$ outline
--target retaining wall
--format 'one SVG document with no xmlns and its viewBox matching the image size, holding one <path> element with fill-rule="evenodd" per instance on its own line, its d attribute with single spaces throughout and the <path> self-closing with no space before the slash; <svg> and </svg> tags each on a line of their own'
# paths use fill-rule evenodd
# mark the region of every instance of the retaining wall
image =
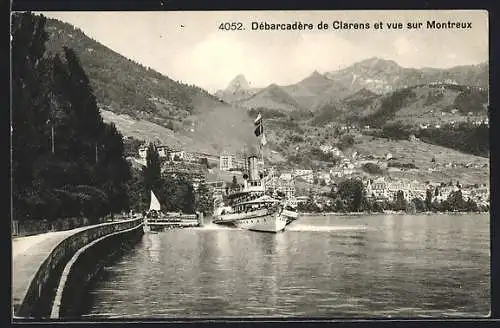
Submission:
<svg viewBox="0 0 500 328">
<path fill-rule="evenodd" d="M 142 218 L 117 222 L 105 223 L 89 227 L 70 236 L 62 241 L 52 250 L 33 277 L 29 286 L 28 286 L 21 303 L 15 310 L 15 317 L 28 318 L 45 318 L 50 316 L 55 295 L 63 271 L 68 262 L 75 254 L 79 250 L 93 241 L 104 236 L 112 234 L 116 232 L 128 230 L 137 227 L 142 233 Z"/>
<path fill-rule="evenodd" d="M 76 253 L 67 264 L 63 271 L 62 276 L 57 289 L 51 313 L 51 319 L 70 318 L 79 318 L 82 310 L 82 302 L 88 289 L 90 284 L 107 263 L 109 263 L 128 249 L 142 237 L 143 233 L 142 225 L 136 227 L 107 235 L 96 240 L 85 246 Z"/>
</svg>

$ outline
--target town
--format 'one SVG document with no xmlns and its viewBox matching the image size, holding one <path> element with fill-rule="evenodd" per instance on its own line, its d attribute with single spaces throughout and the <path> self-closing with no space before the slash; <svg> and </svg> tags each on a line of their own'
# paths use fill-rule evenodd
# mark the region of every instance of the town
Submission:
<svg viewBox="0 0 500 328">
<path fill-rule="evenodd" d="M 420 170 L 410 163 L 400 163 L 397 157 L 388 152 L 383 156 L 376 156 L 369 154 L 361 154 L 355 151 L 351 153 L 345 152 L 334 146 L 322 145 L 319 150 L 338 159 L 333 167 L 320 169 L 302 168 L 284 168 L 264 164 L 263 158 L 259 157 L 257 161 L 259 171 L 267 192 L 273 196 L 293 200 L 304 212 L 341 211 L 347 211 L 347 206 L 335 206 L 334 194 L 339 188 L 340 183 L 351 180 L 361 181 L 363 188 L 362 192 L 366 200 L 377 205 L 369 207 L 369 211 L 375 212 L 389 209 L 388 203 L 402 201 L 408 205 L 398 210 L 415 210 L 413 203 L 417 205 L 416 211 L 423 211 L 430 209 L 418 205 L 426 201 L 430 204 L 441 204 L 441 207 L 435 206 L 434 210 L 439 208 L 451 211 L 489 211 L 489 183 L 463 184 L 459 181 L 423 181 L 398 177 L 393 173 L 416 172 Z M 233 154 L 229 152 L 222 152 L 218 155 L 186 151 L 155 143 L 155 148 L 162 163 L 162 173 L 184 173 L 189 175 L 195 192 L 201 183 L 208 186 L 215 204 L 220 204 L 231 189 L 241 188 L 246 168 L 245 154 Z M 437 172 L 449 168 L 474 169 L 488 167 L 484 164 L 463 161 L 438 162 L 432 157 L 432 165 L 423 172 Z M 145 166 L 148 144 L 145 143 L 138 147 L 135 157 L 127 157 L 135 166 Z M 453 207 L 442 207 L 444 203 L 459 192 L 463 206 Z M 344 127 L 356 131 L 356 126 Z M 467 202 L 474 205 L 465 206 Z M 409 139 L 416 142 L 414 137 Z"/>
</svg>

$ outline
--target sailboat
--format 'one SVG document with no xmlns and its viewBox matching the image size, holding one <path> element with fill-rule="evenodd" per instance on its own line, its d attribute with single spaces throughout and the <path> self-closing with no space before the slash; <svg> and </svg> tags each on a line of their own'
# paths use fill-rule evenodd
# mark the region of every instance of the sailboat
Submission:
<svg viewBox="0 0 500 328">
<path fill-rule="evenodd" d="M 150 226 L 148 224 L 148 217 L 152 214 L 160 213 L 161 207 L 160 203 L 155 195 L 151 189 L 150 202 L 150 204 L 149 209 L 144 218 L 144 227 L 143 225 L 144 232 L 150 232 L 151 230 Z"/>
<path fill-rule="evenodd" d="M 160 204 L 157 198 L 153 192 L 152 190 L 151 193 L 151 198 L 150 203 L 149 212 L 153 211 L 153 210 L 158 212 L 162 209 L 161 208 Z"/>
</svg>

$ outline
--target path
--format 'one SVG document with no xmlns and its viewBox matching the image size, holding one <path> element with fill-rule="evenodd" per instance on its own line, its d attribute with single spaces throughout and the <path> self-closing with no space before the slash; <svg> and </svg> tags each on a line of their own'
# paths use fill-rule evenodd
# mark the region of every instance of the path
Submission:
<svg viewBox="0 0 500 328">
<path fill-rule="evenodd" d="M 21 302 L 25 292 L 29 285 L 33 277 L 43 262 L 55 247 L 64 239 L 73 234 L 90 227 L 86 226 L 70 230 L 45 233 L 31 236 L 15 238 L 12 241 L 12 295 L 13 305 L 17 305 Z"/>
</svg>

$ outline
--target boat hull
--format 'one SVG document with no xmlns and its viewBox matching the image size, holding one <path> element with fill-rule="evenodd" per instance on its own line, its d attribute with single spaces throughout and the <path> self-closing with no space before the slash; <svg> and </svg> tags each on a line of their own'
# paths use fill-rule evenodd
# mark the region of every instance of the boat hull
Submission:
<svg viewBox="0 0 500 328">
<path fill-rule="evenodd" d="M 286 225 L 290 224 L 291 223 L 299 218 L 299 214 L 297 212 L 289 210 L 283 210 L 282 215 L 283 216 L 285 217 L 287 221 Z"/>
<path fill-rule="evenodd" d="M 229 220 L 218 220 L 214 221 L 214 223 L 228 226 L 232 226 L 236 228 L 249 230 L 253 231 L 264 232 L 270 232 L 275 233 L 280 232 L 284 230 L 287 224 L 287 218 L 283 216 L 278 213 L 269 214 L 228 221 Z"/>
</svg>

